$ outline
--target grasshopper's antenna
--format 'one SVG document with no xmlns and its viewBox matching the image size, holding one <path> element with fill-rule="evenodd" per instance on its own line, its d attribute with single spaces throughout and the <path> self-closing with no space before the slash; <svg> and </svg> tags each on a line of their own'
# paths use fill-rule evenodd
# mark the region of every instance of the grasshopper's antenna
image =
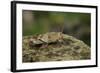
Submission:
<svg viewBox="0 0 100 73">
<path fill-rule="evenodd" d="M 61 24 L 60 28 L 60 32 L 63 33 L 64 28 L 64 24 Z"/>
<path fill-rule="evenodd" d="M 63 22 L 61 32 L 63 33 L 64 28 L 64 24 Z"/>
</svg>

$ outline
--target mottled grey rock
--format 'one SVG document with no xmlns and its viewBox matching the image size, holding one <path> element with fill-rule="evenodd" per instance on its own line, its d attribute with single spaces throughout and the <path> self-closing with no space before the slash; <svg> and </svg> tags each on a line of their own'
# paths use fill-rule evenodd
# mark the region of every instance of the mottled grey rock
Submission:
<svg viewBox="0 0 100 73">
<path fill-rule="evenodd" d="M 91 57 L 91 51 L 90 47 L 85 44 L 84 42 L 73 37 L 66 34 L 62 34 L 60 35 L 64 38 L 60 38 L 61 42 L 58 41 L 60 40 L 57 40 L 54 42 L 55 41 L 47 43 L 43 42 L 40 40 L 39 41 L 37 37 L 40 36 L 40 35 L 24 36 L 23 39 L 23 45 L 22 43 L 23 47 L 22 45 L 23 49 L 22 50 L 23 62 L 39 62 L 54 61 L 60 61 L 75 60 L 83 60 L 90 59 Z M 37 44 L 37 43 L 34 44 L 33 40 L 34 38 L 36 43 L 36 41 L 41 42 Z M 51 32 L 49 35 L 52 35 L 53 36 Z M 48 39 L 49 41 L 49 38 L 45 39 L 47 40 Z M 43 34 L 42 34 L 41 35 L 45 35 Z M 57 35 L 58 37 L 58 34 Z"/>
</svg>

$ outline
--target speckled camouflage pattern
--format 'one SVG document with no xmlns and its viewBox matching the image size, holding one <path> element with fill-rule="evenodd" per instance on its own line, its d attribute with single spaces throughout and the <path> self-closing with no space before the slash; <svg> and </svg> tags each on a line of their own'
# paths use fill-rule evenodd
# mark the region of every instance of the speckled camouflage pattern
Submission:
<svg viewBox="0 0 100 73">
<path fill-rule="evenodd" d="M 59 34 L 59 32 L 50 32 L 48 33 L 36 35 L 27 36 L 23 36 L 22 45 L 22 61 L 26 63 L 29 62 L 39 62 L 54 61 L 61 61 L 76 60 L 83 60 L 90 59 L 91 57 L 91 50 L 89 46 L 84 43 L 84 42 L 73 37 L 66 34 Z M 42 41 L 41 39 L 42 37 Z"/>
</svg>

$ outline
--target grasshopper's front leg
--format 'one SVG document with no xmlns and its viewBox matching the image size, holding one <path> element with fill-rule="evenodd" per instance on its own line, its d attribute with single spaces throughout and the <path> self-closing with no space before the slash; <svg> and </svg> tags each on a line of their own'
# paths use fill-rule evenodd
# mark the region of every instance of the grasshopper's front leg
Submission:
<svg viewBox="0 0 100 73">
<path fill-rule="evenodd" d="M 47 48 L 48 47 L 48 43 L 43 41 L 44 40 L 38 39 L 42 42 L 43 42 L 42 46 L 39 48 Z"/>
</svg>

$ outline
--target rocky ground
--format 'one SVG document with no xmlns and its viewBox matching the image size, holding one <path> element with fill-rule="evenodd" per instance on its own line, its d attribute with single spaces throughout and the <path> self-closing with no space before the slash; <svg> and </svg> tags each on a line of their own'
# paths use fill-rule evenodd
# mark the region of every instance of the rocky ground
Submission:
<svg viewBox="0 0 100 73">
<path fill-rule="evenodd" d="M 22 55 L 23 56 L 22 59 L 23 59 L 22 61 L 26 63 L 27 62 L 39 62 L 54 61 L 60 61 L 75 60 L 83 60 L 90 59 L 91 55 L 91 54 L 90 50 L 91 51 L 90 47 L 85 44 L 84 42 L 73 37 L 66 34 L 62 34 L 63 37 L 62 42 L 58 42 L 58 41 L 46 43 L 43 42 L 37 43 L 39 41 L 35 41 L 36 42 L 35 44 L 30 41 L 31 40 L 36 37 L 39 37 L 35 35 L 28 36 L 24 36 L 23 38 Z M 42 33 L 41 35 L 43 35 Z M 34 42 L 34 40 L 32 41 Z"/>
</svg>

